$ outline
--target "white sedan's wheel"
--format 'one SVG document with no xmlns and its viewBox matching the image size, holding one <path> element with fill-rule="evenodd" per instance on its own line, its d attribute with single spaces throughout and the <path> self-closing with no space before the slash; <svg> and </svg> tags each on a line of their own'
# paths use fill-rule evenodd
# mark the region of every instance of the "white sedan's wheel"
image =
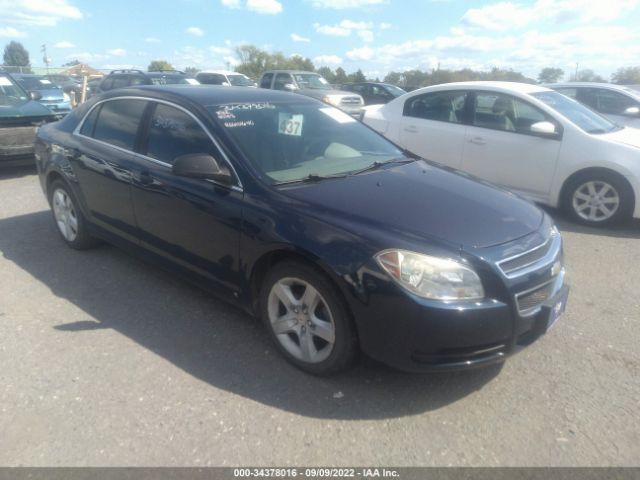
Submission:
<svg viewBox="0 0 640 480">
<path fill-rule="evenodd" d="M 575 212 L 580 218 L 589 222 L 605 222 L 613 218 L 620 206 L 620 196 L 615 187 L 605 181 L 599 180 L 585 182 L 574 191 L 572 198 L 572 205 Z"/>
</svg>

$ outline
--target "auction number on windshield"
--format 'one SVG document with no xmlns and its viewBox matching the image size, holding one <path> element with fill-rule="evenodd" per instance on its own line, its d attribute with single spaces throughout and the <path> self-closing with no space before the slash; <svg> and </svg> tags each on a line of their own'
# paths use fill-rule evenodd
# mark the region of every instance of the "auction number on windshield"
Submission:
<svg viewBox="0 0 640 480">
<path fill-rule="evenodd" d="M 278 133 L 285 135 L 300 136 L 302 135 L 302 132 L 304 117 L 303 115 L 292 115 L 285 113 L 279 113 L 279 126 Z"/>
</svg>

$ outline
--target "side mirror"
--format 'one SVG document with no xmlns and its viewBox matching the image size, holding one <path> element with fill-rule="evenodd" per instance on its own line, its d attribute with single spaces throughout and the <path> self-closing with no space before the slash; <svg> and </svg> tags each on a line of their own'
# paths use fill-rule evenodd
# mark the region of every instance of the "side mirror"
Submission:
<svg viewBox="0 0 640 480">
<path fill-rule="evenodd" d="M 532 124 L 530 127 L 530 131 L 535 134 L 541 135 L 542 136 L 554 138 L 558 136 L 558 132 L 556 130 L 556 126 L 552 123 L 548 121 L 542 121 Z"/>
<path fill-rule="evenodd" d="M 297 90 L 297 88 L 294 84 L 290 83 L 288 83 L 284 85 L 284 89 L 288 91 L 292 92 L 296 90 Z"/>
<path fill-rule="evenodd" d="M 623 114 L 625 115 L 632 116 L 638 116 L 640 113 L 640 107 L 636 106 L 632 106 L 624 110 Z"/>
<path fill-rule="evenodd" d="M 208 154 L 200 153 L 196 154 L 187 154 L 179 156 L 175 159 L 172 168 L 172 173 L 177 176 L 215 180 L 227 185 L 232 183 L 232 177 L 229 171 L 225 166 L 221 168 L 215 158 Z"/>
<path fill-rule="evenodd" d="M 33 91 L 29 91 L 30 98 L 35 101 L 41 100 L 42 99 L 42 95 L 39 91 L 35 90 L 31 90 Z"/>
</svg>

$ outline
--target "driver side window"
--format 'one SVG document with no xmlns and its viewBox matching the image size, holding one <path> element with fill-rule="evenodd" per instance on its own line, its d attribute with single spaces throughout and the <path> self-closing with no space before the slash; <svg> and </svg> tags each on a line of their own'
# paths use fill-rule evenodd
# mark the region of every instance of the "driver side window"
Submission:
<svg viewBox="0 0 640 480">
<path fill-rule="evenodd" d="M 473 125 L 480 127 L 526 134 L 530 134 L 532 125 L 539 122 L 547 121 L 555 124 L 554 120 L 536 107 L 516 97 L 510 95 L 494 92 L 478 92 L 475 97 L 473 117 Z"/>
<path fill-rule="evenodd" d="M 285 85 L 288 84 L 293 83 L 291 76 L 292 75 L 280 73 L 278 75 L 277 73 L 274 83 L 273 88 L 277 90 L 285 90 Z"/>
</svg>

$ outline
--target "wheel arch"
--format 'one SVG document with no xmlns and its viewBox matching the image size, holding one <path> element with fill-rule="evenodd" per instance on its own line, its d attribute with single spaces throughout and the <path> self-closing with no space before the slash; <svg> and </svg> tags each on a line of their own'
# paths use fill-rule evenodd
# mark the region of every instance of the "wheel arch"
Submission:
<svg viewBox="0 0 640 480">
<path fill-rule="evenodd" d="M 562 209 L 565 205 L 567 191 L 568 187 L 577 179 L 581 177 L 589 178 L 590 176 L 607 175 L 615 176 L 625 184 L 631 196 L 632 204 L 629 210 L 633 211 L 637 202 L 636 193 L 632 185 L 626 177 L 621 173 L 611 168 L 603 167 L 587 167 L 574 172 L 565 179 L 560 190 L 558 198 L 558 204 Z"/>
</svg>

